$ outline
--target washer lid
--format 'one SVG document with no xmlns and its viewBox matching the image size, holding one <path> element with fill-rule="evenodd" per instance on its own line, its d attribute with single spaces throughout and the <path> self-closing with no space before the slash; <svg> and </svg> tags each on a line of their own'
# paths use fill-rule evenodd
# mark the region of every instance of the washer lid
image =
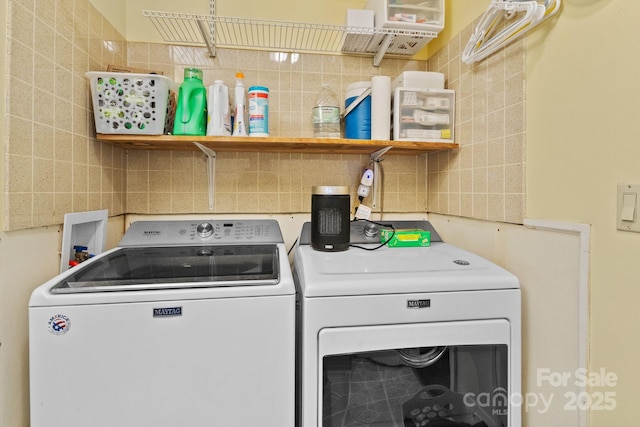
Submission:
<svg viewBox="0 0 640 427">
<path fill-rule="evenodd" d="M 202 287 L 218 287 L 264 285 L 277 285 L 280 278 L 278 251 L 275 244 L 264 245 L 208 246 L 204 245 L 196 246 L 142 247 L 119 248 L 99 256 L 78 267 L 70 274 L 66 275 L 51 288 L 51 293 L 70 293 L 170 289 Z"/>
<path fill-rule="evenodd" d="M 354 248 L 341 252 L 321 252 L 313 250 L 310 246 L 299 246 L 296 250 L 294 261 L 294 268 L 299 290 L 306 297 L 389 294 L 432 292 L 465 291 L 519 288 L 519 281 L 514 275 L 485 259 L 477 255 L 446 243 L 437 242 L 428 247 L 390 248 L 385 246 L 377 250 L 370 251 Z"/>
</svg>

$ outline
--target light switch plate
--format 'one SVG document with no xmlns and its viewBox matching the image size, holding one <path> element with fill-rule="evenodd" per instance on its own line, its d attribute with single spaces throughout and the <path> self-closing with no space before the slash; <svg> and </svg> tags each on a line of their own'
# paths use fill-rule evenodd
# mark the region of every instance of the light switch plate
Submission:
<svg viewBox="0 0 640 427">
<path fill-rule="evenodd" d="M 640 232 L 640 213 L 638 212 L 640 196 L 640 184 L 619 183 L 617 187 L 617 229 L 623 231 Z"/>
</svg>

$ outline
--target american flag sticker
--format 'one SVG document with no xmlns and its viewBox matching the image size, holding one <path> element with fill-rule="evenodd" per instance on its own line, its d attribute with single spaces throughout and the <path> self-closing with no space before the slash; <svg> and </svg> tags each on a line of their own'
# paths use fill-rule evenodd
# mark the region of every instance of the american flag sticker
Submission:
<svg viewBox="0 0 640 427">
<path fill-rule="evenodd" d="M 71 324 L 69 317 L 62 314 L 56 314 L 50 318 L 48 322 L 48 326 L 49 332 L 55 335 L 63 335 L 67 333 L 70 328 Z"/>
</svg>

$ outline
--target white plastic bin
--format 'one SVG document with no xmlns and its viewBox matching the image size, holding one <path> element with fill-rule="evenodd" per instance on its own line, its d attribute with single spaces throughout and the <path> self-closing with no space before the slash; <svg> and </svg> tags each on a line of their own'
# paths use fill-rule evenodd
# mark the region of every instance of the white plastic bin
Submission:
<svg viewBox="0 0 640 427">
<path fill-rule="evenodd" d="M 159 135 L 167 133 L 172 130 L 176 104 L 177 86 L 170 78 L 161 75 L 105 72 L 87 72 L 85 76 L 89 78 L 93 105 L 96 132 L 102 134 L 126 134 Z"/>
</svg>

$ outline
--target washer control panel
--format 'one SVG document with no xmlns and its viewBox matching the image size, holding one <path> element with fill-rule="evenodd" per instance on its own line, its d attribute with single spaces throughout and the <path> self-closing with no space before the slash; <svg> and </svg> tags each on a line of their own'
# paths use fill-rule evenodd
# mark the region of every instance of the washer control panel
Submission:
<svg viewBox="0 0 640 427">
<path fill-rule="evenodd" d="M 217 220 L 180 221 L 139 221 L 131 224 L 118 246 L 122 247 L 145 246 L 168 246 L 181 245 L 246 244 L 283 243 L 282 233 L 276 220 L 243 220 L 231 221 Z"/>
</svg>

